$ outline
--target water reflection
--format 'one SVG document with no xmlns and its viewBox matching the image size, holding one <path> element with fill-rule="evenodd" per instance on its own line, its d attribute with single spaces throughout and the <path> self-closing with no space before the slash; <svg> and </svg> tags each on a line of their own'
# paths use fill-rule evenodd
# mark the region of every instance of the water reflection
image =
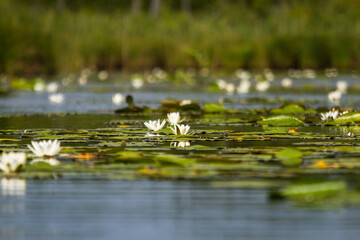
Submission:
<svg viewBox="0 0 360 240">
<path fill-rule="evenodd" d="M 24 196 L 26 193 L 26 181 L 25 179 L 9 178 L 2 178 L 1 181 L 1 185 L 2 195 L 9 196 Z"/>
<path fill-rule="evenodd" d="M 56 166 L 60 164 L 60 161 L 56 160 L 58 159 L 52 158 L 36 158 L 32 160 L 31 163 L 31 164 L 35 164 L 41 162 L 48 164 L 52 166 Z"/>
<path fill-rule="evenodd" d="M 346 137 L 346 136 L 351 137 L 360 133 L 360 127 L 356 126 L 349 126 L 351 127 L 345 126 L 339 126 L 335 127 L 329 128 L 329 133 L 333 135 L 341 136 Z"/>
<path fill-rule="evenodd" d="M 190 146 L 190 142 L 188 141 L 180 141 L 178 142 L 172 142 L 171 141 L 170 146 L 181 148 L 189 147 Z"/>
</svg>

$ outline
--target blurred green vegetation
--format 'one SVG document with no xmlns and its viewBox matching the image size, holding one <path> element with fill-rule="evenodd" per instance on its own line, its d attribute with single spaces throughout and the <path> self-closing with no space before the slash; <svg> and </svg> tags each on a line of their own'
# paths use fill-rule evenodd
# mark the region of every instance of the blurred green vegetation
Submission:
<svg viewBox="0 0 360 240">
<path fill-rule="evenodd" d="M 191 0 L 191 12 L 181 11 L 179 1 L 164 0 L 156 18 L 148 13 L 149 1 L 145 1 L 137 15 L 131 9 L 131 1 L 106 0 L 102 1 L 89 0 L 67 1 L 65 6 L 60 10 L 56 5 L 56 1 L 42 0 L 27 1 L 23 0 L 0 0 L 0 72 L 15 75 L 57 74 L 78 71 L 85 67 L 112 70 L 139 70 L 158 66 L 169 70 L 177 68 L 194 67 L 199 68 L 203 67 L 233 69 L 240 67 L 247 68 L 262 68 L 269 67 L 277 69 L 294 68 L 323 68 L 332 66 L 344 69 L 360 69 L 360 0 L 332 0 L 322 1 L 300 0 L 222 0 Z"/>
</svg>

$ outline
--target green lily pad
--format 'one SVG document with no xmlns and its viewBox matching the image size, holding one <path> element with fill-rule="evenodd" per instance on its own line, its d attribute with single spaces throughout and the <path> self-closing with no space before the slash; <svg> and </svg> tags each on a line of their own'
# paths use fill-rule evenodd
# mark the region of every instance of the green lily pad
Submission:
<svg viewBox="0 0 360 240">
<path fill-rule="evenodd" d="M 276 152 L 276 157 L 280 159 L 281 159 L 281 163 L 285 166 L 287 166 L 291 167 L 300 165 L 302 162 L 301 156 L 302 158 L 302 152 L 294 148 L 287 148 L 277 153 Z"/>
<path fill-rule="evenodd" d="M 286 113 L 304 113 L 305 111 L 306 110 L 302 107 L 296 104 L 289 104 L 291 105 L 287 105 L 280 109 L 273 109 L 272 108 L 271 113 L 277 114 Z"/>
<path fill-rule="evenodd" d="M 282 194 L 284 197 L 307 201 L 313 201 L 318 199 L 322 199 L 332 197 L 346 190 L 346 183 L 343 181 L 326 181 L 328 182 L 306 183 L 294 184 L 290 185 L 283 189 Z"/>
<path fill-rule="evenodd" d="M 258 124 L 267 125 L 303 125 L 304 123 L 304 122 L 297 118 L 292 116 L 286 115 L 274 115 L 276 116 L 271 116 L 257 122 Z"/>
<path fill-rule="evenodd" d="M 206 113 L 223 112 L 227 112 L 227 109 L 223 106 L 219 104 L 215 103 L 207 103 L 209 104 L 205 104 L 203 108 L 204 112 Z"/>
<path fill-rule="evenodd" d="M 334 123 L 347 123 L 360 122 L 360 113 L 358 112 L 350 112 L 352 113 L 348 113 L 343 115 L 339 117 L 335 120 L 334 119 Z"/>
</svg>

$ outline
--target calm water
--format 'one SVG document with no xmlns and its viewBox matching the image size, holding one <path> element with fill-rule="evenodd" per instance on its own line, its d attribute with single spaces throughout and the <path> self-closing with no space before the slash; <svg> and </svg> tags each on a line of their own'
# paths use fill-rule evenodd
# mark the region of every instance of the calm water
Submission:
<svg viewBox="0 0 360 240">
<path fill-rule="evenodd" d="M 273 202 L 268 200 L 266 191 L 260 190 L 220 189 L 210 187 L 209 183 L 203 182 L 112 181 L 100 180 L 27 180 L 26 187 L 23 183 L 11 184 L 18 186 L 10 192 L 2 181 L 2 194 L 0 198 L 0 239 L 25 239 L 29 240 L 68 239 L 156 239 L 164 240 L 173 239 L 257 239 L 261 240 L 268 239 L 325 239 L 329 240 L 346 239 L 358 239 L 360 222 L 360 208 L 350 208 L 338 210 L 316 210 L 296 208 L 287 202 Z"/>
<path fill-rule="evenodd" d="M 278 99 L 293 101 L 303 101 L 314 108 L 327 106 L 328 107 L 333 106 L 328 101 L 327 92 L 333 91 L 336 87 L 337 80 L 346 80 L 349 85 L 349 89 L 360 89 L 360 82 L 358 78 L 354 78 L 348 75 L 343 75 L 338 78 L 330 79 L 294 79 L 293 82 L 294 89 L 283 91 L 279 91 L 281 84 L 281 78 L 275 80 L 271 85 L 269 91 L 262 93 L 254 91 L 254 80 L 251 92 L 247 94 L 240 94 L 228 95 L 223 92 L 212 93 L 208 91 L 208 87 L 209 83 L 189 86 L 183 84 L 175 85 L 168 83 L 161 83 L 145 84 L 143 88 L 139 90 L 134 90 L 127 82 L 91 82 L 83 86 L 78 85 L 64 86 L 59 86 L 59 92 L 63 93 L 65 97 L 64 102 L 60 104 L 50 103 L 48 99 L 49 93 L 43 92 L 17 91 L 4 95 L 0 95 L 0 114 L 23 114 L 46 113 L 113 113 L 115 109 L 126 106 L 125 102 L 121 106 L 117 106 L 112 103 L 112 97 L 114 93 L 133 94 L 136 104 L 141 106 L 145 105 L 152 108 L 156 108 L 160 106 L 162 101 L 169 98 L 179 100 L 186 99 L 190 99 L 201 104 L 205 102 L 216 102 L 221 98 L 228 100 L 224 104 L 227 108 L 234 109 L 248 109 L 271 108 L 283 105 L 275 100 Z M 359 109 L 358 103 L 360 100 L 360 95 L 353 92 L 343 96 L 339 105 L 342 107 L 351 107 L 355 109 Z M 308 94 L 303 88 L 310 85 L 319 90 Z M 229 78 L 224 78 L 237 85 L 240 81 Z M 253 100 L 258 98 L 272 100 L 266 103 L 262 101 Z"/>
<path fill-rule="evenodd" d="M 229 239 L 289 240 L 318 239 L 334 240 L 341 239 L 358 239 L 360 232 L 360 207 L 322 210 L 296 207 L 287 201 L 274 202 L 269 200 L 267 190 L 224 189 L 211 187 L 208 182 L 128 181 L 81 179 L 37 180 L 10 180 L 2 179 L 0 201 L 0 239 L 46 240 L 51 239 L 155 239 L 160 240 L 179 239 L 204 239 L 208 240 Z M 111 103 L 111 96 L 116 92 L 126 93 L 125 88 L 109 85 L 104 92 L 97 92 L 99 85 L 89 84 L 81 90 L 71 91 L 64 90 L 65 100 L 64 104 L 53 104 L 49 102 L 47 93 L 22 92 L 14 92 L 8 95 L 0 96 L 0 115 L 31 114 L 26 117 L 0 117 L 0 129 L 55 128 L 73 129 L 82 128 L 104 128 L 108 122 L 122 117 L 112 114 L 115 109 L 126 105 L 116 106 Z M 132 92 L 137 104 L 152 107 L 158 107 L 163 99 L 170 97 L 176 99 L 192 99 L 200 102 L 209 101 L 217 102 L 220 97 L 232 99 L 226 106 L 234 109 L 257 108 L 268 108 L 281 105 L 275 101 L 266 104 L 252 101 L 245 103 L 240 101 L 258 97 L 273 99 L 279 98 L 291 100 L 310 100 L 313 107 L 328 106 L 326 93 L 315 94 L 293 93 L 252 93 L 245 95 L 208 94 L 204 91 L 194 92 L 194 87 L 189 88 L 185 94 L 177 87 L 159 86 L 142 91 Z M 349 94 L 342 99 L 340 105 L 358 109 L 359 95 Z M 32 114 L 45 113 L 76 113 L 81 115 L 54 116 L 46 117 Z M 334 88 L 336 80 L 326 82 L 315 82 L 316 87 Z M 304 127 L 302 131 L 312 132 L 333 131 L 333 128 L 321 128 Z M 359 83 L 355 80 L 349 80 L 351 86 Z M 248 129 L 243 131 L 261 131 L 262 129 Z M 314 83 L 311 79 L 303 84 Z"/>
</svg>

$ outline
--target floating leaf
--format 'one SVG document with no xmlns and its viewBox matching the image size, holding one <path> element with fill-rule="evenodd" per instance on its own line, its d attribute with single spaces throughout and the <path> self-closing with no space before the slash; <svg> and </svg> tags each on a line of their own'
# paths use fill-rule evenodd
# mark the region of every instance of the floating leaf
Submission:
<svg viewBox="0 0 360 240">
<path fill-rule="evenodd" d="M 280 108 L 272 109 L 270 112 L 274 114 L 289 113 L 304 113 L 305 111 L 306 110 L 302 107 L 296 104 L 289 104 L 291 105 L 287 105 L 282 108 L 278 109 Z"/>
<path fill-rule="evenodd" d="M 301 155 L 302 157 L 302 152 L 294 148 L 287 148 L 277 153 L 276 152 L 276 157 L 282 160 L 282 164 L 286 166 L 296 166 L 301 164 L 302 162 Z"/>
<path fill-rule="evenodd" d="M 335 120 L 334 119 L 334 123 L 347 123 L 360 122 L 360 113 L 358 112 L 350 112 L 352 113 L 347 113 L 339 117 Z"/>
<path fill-rule="evenodd" d="M 304 122 L 297 118 L 292 116 L 286 115 L 274 115 L 276 116 L 271 116 L 263 119 L 263 120 L 258 121 L 259 124 L 266 125 L 303 125 L 304 123 Z"/>
<path fill-rule="evenodd" d="M 205 104 L 203 108 L 204 112 L 206 113 L 223 112 L 227 112 L 227 109 L 223 106 L 219 104 L 215 103 L 207 103 L 209 104 Z"/>
<path fill-rule="evenodd" d="M 293 198 L 310 202 L 319 199 L 328 198 L 340 193 L 341 192 L 346 190 L 346 185 L 344 181 L 326 181 L 328 182 L 307 183 L 293 184 L 286 187 L 282 192 L 282 196 L 289 198 Z"/>
</svg>

